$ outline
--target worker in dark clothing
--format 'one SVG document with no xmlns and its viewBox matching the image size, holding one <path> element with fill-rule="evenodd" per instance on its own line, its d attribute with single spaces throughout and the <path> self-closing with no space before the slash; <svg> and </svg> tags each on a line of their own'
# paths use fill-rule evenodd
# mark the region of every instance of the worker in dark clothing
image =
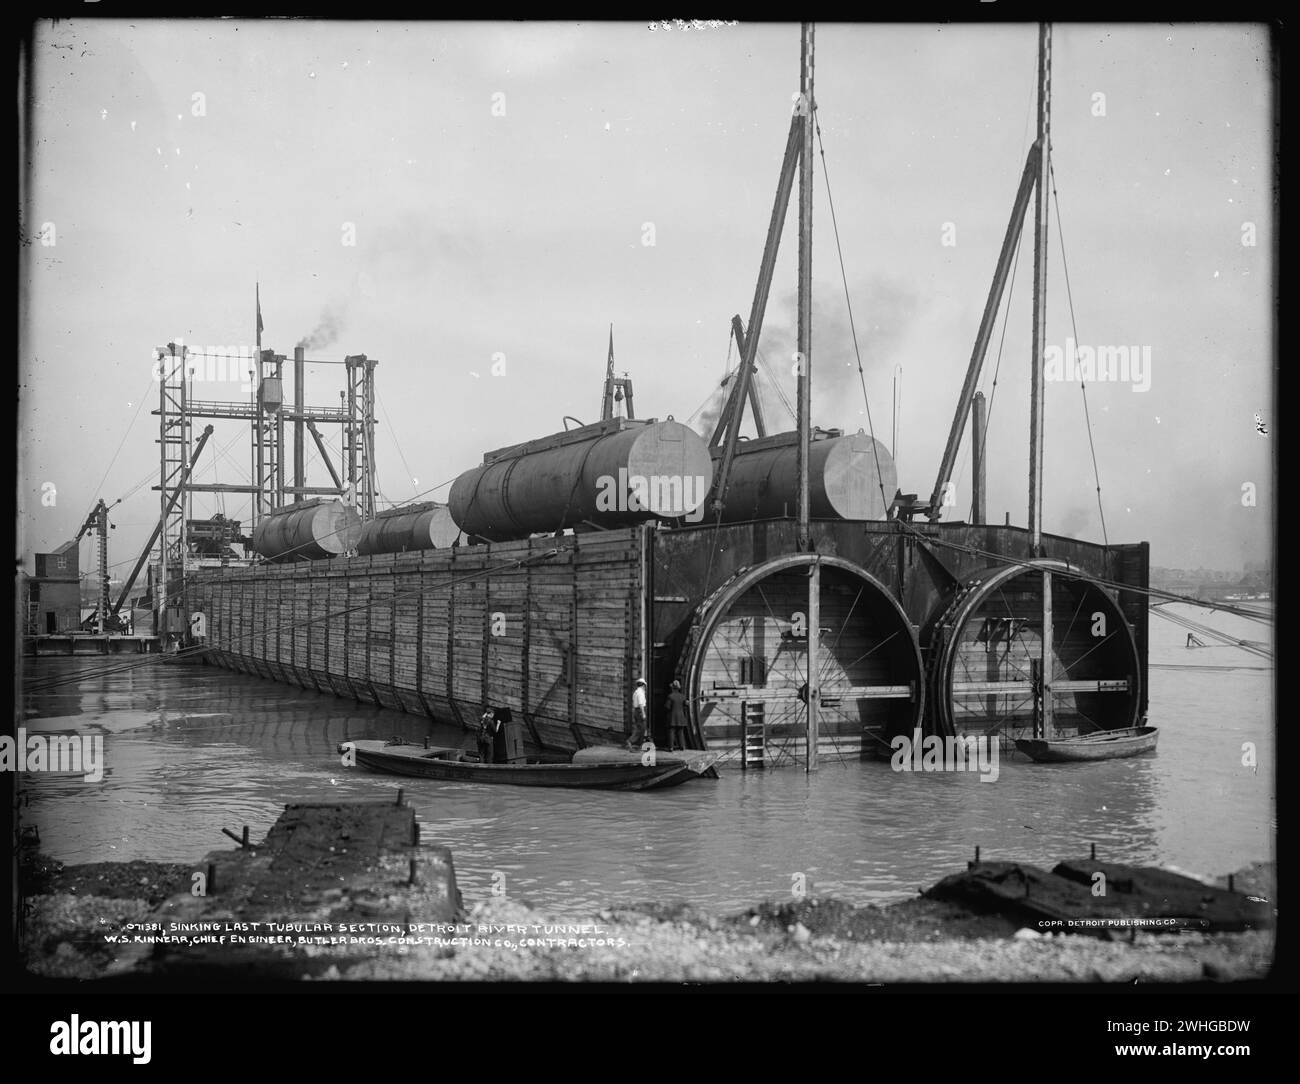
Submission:
<svg viewBox="0 0 1300 1084">
<path fill-rule="evenodd" d="M 493 752 L 494 720 L 491 707 L 484 710 L 481 717 L 479 727 L 476 736 L 480 761 L 487 764 L 494 763 Z"/>
<path fill-rule="evenodd" d="M 498 707 L 493 714 L 493 758 L 496 763 L 506 763 L 510 760 L 507 742 L 506 726 L 512 722 L 512 713 L 508 707 Z"/>
<path fill-rule="evenodd" d="M 669 727 L 669 740 L 668 747 L 670 752 L 686 749 L 685 729 L 687 724 L 686 713 L 686 701 L 680 680 L 674 680 L 671 684 L 671 689 L 666 701 Z"/>
</svg>

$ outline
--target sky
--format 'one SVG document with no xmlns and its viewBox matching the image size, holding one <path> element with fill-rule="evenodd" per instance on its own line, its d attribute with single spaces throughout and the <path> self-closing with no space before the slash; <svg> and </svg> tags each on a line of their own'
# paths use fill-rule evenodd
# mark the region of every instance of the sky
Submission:
<svg viewBox="0 0 1300 1084">
<path fill-rule="evenodd" d="M 597 421 L 611 323 L 617 371 L 633 377 L 636 414 L 708 426 L 729 361 L 731 315 L 748 317 L 800 72 L 797 24 L 728 25 L 689 31 L 637 24 L 69 20 L 37 25 L 29 75 L 30 124 L 20 287 L 18 558 L 71 539 L 98 497 L 113 503 L 110 560 L 116 576 L 133 563 L 159 516 L 155 346 L 174 340 L 210 353 L 251 354 L 259 283 L 266 347 L 332 363 L 359 352 L 378 359 L 377 481 L 388 502 L 438 499 L 485 451 L 561 430 L 564 416 Z M 1048 247 L 1047 346 L 1128 347 L 1144 363 L 1125 380 L 1049 380 L 1045 405 L 1044 530 L 1102 541 L 1097 484 L 1110 542 L 1150 541 L 1153 566 L 1233 568 L 1271 556 L 1276 432 L 1273 102 L 1268 30 L 1255 24 L 1054 26 L 1052 160 L 1057 195 Z M 1034 126 L 1037 32 L 1035 25 L 823 24 L 817 28 L 815 95 L 823 143 L 814 168 L 813 423 L 873 433 L 896 454 L 901 489 L 930 495 Z M 1033 210 L 979 386 L 990 399 L 988 519 L 1027 523 Z M 780 395 L 792 401 L 797 241 L 792 199 L 760 345 L 770 429 L 794 428 Z M 251 459 L 247 422 L 218 422 L 195 479 L 246 483 Z M 336 406 L 343 370 L 336 363 L 308 368 L 307 403 Z M 191 513 L 248 519 L 246 496 L 198 497 Z M 198 399 L 248 400 L 246 377 L 195 382 Z M 969 514 L 969 437 L 955 472 L 950 520 Z M 327 481 L 314 456 L 308 484 Z"/>
</svg>

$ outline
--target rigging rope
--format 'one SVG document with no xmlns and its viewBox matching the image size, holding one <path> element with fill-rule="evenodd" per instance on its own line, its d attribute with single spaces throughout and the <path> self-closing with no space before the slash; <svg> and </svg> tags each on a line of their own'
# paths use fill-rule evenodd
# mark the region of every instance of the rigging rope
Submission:
<svg viewBox="0 0 1300 1084">
<path fill-rule="evenodd" d="M 409 467 L 396 435 L 396 430 L 393 426 L 377 390 L 375 396 L 386 423 L 392 436 L 393 441 L 406 472 L 414 487 L 417 483 Z M 374 470 L 372 465 L 372 475 Z"/>
<path fill-rule="evenodd" d="M 1142 588 L 1126 583 L 1095 576 L 1081 569 L 1052 569 L 1053 574 L 1073 578 L 1086 579 L 1101 586 L 1167 602 L 1185 603 L 1213 611 L 1217 610 L 1261 622 L 1272 624 L 1272 616 L 1253 611 L 1153 588 Z M 992 563 L 1024 568 L 1028 570 L 1038 568 L 1028 559 L 1021 559 L 928 535 L 918 531 L 904 520 L 893 520 L 903 532 L 911 535 L 922 545 L 933 544 L 984 558 Z"/>
<path fill-rule="evenodd" d="M 107 467 L 95 492 L 98 493 L 102 490 L 107 478 L 131 431 L 139 417 L 140 412 L 148 396 L 149 387 L 155 382 L 151 376 L 149 383 L 146 387 L 144 394 L 140 397 L 135 414 L 125 430 L 117 448 Z"/>
<path fill-rule="evenodd" d="M 396 592 L 330 613 L 300 621 L 293 621 L 263 629 L 256 629 L 230 638 L 227 643 L 218 644 L 215 637 L 202 650 L 220 649 L 231 650 L 239 643 L 291 629 L 334 620 L 349 614 L 402 598 L 419 596 L 423 593 L 485 578 L 500 572 L 512 571 L 538 561 L 549 559 L 559 553 L 559 549 L 552 549 L 489 568 L 479 569 L 447 580 L 441 583 L 425 584 L 410 591 Z M 36 682 L 25 687 L 30 691 L 40 691 L 66 684 L 88 674 L 95 676 L 129 670 L 139 666 L 159 663 L 173 657 L 165 654 L 150 654 L 132 662 L 106 668 L 89 668 L 45 682 Z"/>
<path fill-rule="evenodd" d="M 1049 152 L 1048 159 L 1048 169 L 1057 221 L 1058 237 L 1060 241 L 1063 273 L 1070 312 L 1072 330 L 1076 344 L 1080 341 L 1078 335 L 1065 250 L 1059 203 L 1054 171 Z M 1086 391 L 1086 385 L 1081 372 L 1080 377 L 1080 385 L 1096 488 L 1097 501 L 1103 537 L 1103 545 L 1109 546 L 1101 494 L 1101 486 Z"/>
<path fill-rule="evenodd" d="M 877 486 L 881 492 L 883 510 L 887 512 L 892 502 L 891 497 L 885 494 L 878 452 L 878 443 L 875 438 L 864 373 L 850 298 L 849 291 L 826 162 L 819 120 L 814 106 L 813 117 L 822 163 L 822 173 L 828 196 L 828 201 L 850 325 L 857 365 L 868 423 L 868 432 L 872 439 L 872 451 L 875 462 Z"/>
<path fill-rule="evenodd" d="M 774 390 L 780 401 L 793 421 L 797 422 L 797 412 L 768 365 L 764 355 L 756 350 L 756 359 L 767 382 Z"/>
<path fill-rule="evenodd" d="M 1151 611 L 1170 622 L 1183 628 L 1209 637 L 1229 646 L 1235 646 L 1264 658 L 1273 659 L 1273 651 L 1258 642 L 1241 639 L 1218 631 L 1213 628 L 1180 615 L 1171 613 L 1156 607 Z"/>
</svg>

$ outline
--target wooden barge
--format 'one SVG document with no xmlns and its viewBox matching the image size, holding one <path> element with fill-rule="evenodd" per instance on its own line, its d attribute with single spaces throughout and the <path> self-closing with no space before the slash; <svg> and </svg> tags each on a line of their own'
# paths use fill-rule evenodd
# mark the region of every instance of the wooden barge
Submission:
<svg viewBox="0 0 1300 1084">
<path fill-rule="evenodd" d="M 631 730 L 630 692 L 638 675 L 648 681 L 654 725 L 671 679 L 681 679 L 691 706 L 691 742 L 751 766 L 804 756 L 807 582 L 812 562 L 821 568 L 821 754 L 863 756 L 919 726 L 927 733 L 996 733 L 1009 740 L 1030 736 L 1042 696 L 1052 697 L 1056 733 L 1139 725 L 1147 711 L 1147 544 L 1105 546 L 1043 535 L 1044 558 L 1031 556 L 1029 531 L 1015 527 L 813 520 L 815 552 L 797 551 L 794 519 L 666 528 L 647 523 L 604 531 L 414 552 L 197 571 L 187 581 L 185 607 L 206 617 L 208 659 L 231 669 L 473 728 L 486 704 L 512 708 L 536 748 L 570 750 L 622 740 Z M 1051 576 L 1051 673 L 1045 683 L 1035 671 L 1042 645 L 1044 572 Z"/>
</svg>

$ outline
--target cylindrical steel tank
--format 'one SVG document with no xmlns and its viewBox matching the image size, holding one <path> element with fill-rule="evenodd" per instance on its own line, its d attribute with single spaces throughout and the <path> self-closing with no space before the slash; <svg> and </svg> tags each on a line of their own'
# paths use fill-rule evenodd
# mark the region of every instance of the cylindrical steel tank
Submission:
<svg viewBox="0 0 1300 1084">
<path fill-rule="evenodd" d="M 489 454 L 483 465 L 458 476 L 450 491 L 449 506 L 455 522 L 466 533 L 495 542 L 568 528 L 588 521 L 604 526 L 616 526 L 656 517 L 671 518 L 690 516 L 705 505 L 714 471 L 708 446 L 693 430 L 670 419 L 662 422 L 615 421 L 591 425 Z"/>
<path fill-rule="evenodd" d="M 354 508 L 334 500 L 302 508 L 289 507 L 264 517 L 253 530 L 252 543 L 255 551 L 270 560 L 312 560 L 337 556 L 357 547 L 361 535 L 362 521 Z"/>
<path fill-rule="evenodd" d="M 363 525 L 357 549 L 359 555 L 432 549 L 449 547 L 457 536 L 458 530 L 446 506 L 438 507 L 398 514 L 381 516 Z"/>
<path fill-rule="evenodd" d="M 896 467 L 885 445 L 862 431 L 854 434 L 812 440 L 809 461 L 810 516 L 814 518 L 840 518 L 852 520 L 883 520 L 897 490 Z M 798 484 L 797 465 L 797 438 L 792 433 L 737 443 L 721 522 L 729 522 L 797 515 Z"/>
</svg>

